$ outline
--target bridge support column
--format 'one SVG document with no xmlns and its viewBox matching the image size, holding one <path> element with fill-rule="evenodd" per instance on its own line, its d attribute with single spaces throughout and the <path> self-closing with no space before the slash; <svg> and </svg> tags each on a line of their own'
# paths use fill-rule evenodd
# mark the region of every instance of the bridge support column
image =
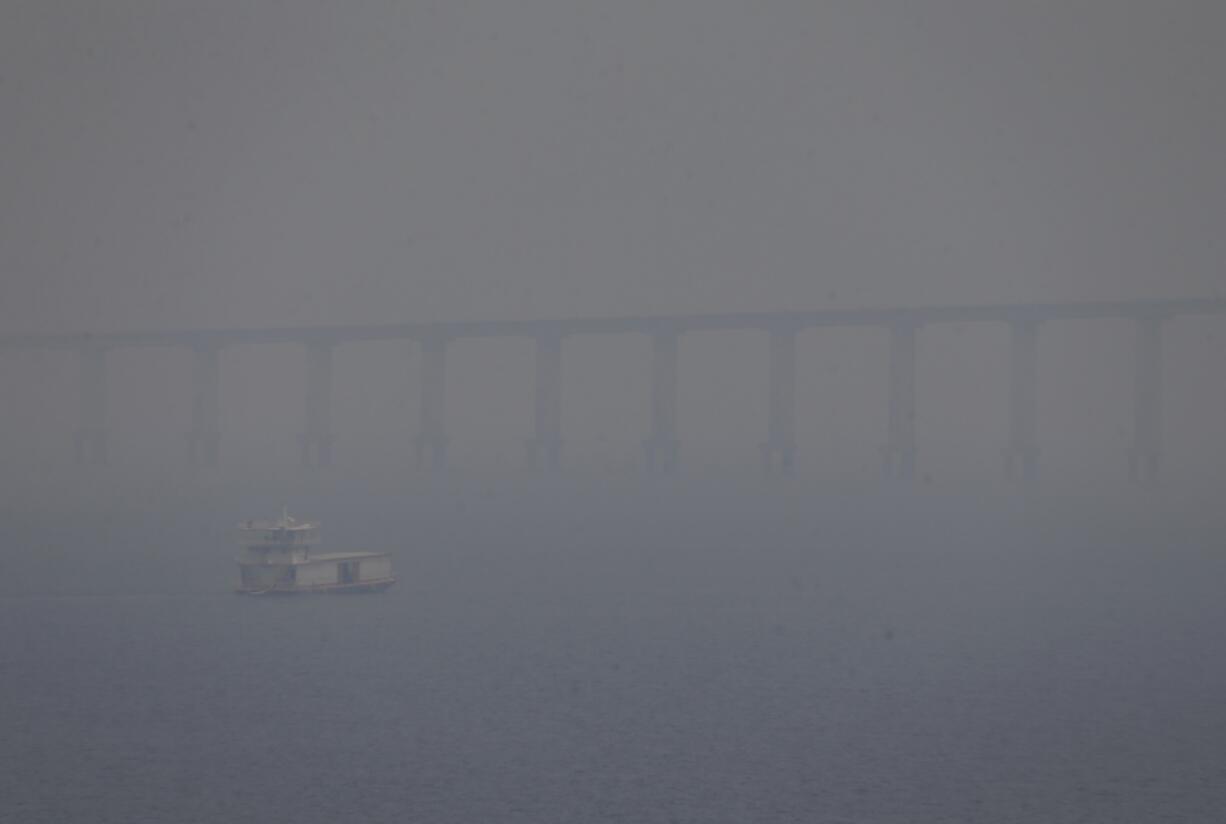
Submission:
<svg viewBox="0 0 1226 824">
<path fill-rule="evenodd" d="M 533 468 L 555 469 L 560 465 L 562 446 L 562 337 L 558 334 L 547 334 L 536 338 L 535 373 L 534 433 L 527 445 L 528 463 Z"/>
<path fill-rule="evenodd" d="M 644 444 L 648 471 L 667 474 L 676 471 L 679 455 L 679 443 L 677 433 L 677 401 L 679 333 L 672 330 L 653 332 L 652 343 L 651 434 Z"/>
<path fill-rule="evenodd" d="M 1129 474 L 1132 481 L 1144 484 L 1154 484 L 1158 479 L 1161 460 L 1162 410 L 1162 319 L 1158 317 L 1143 317 L 1136 320 L 1134 371 L 1133 445 L 1129 458 Z"/>
<path fill-rule="evenodd" d="M 191 428 L 188 434 L 189 460 L 194 466 L 215 466 L 218 460 L 219 444 L 219 347 L 210 345 L 193 348 L 191 419 Z"/>
<path fill-rule="evenodd" d="M 791 476 L 794 471 L 795 445 L 795 329 L 777 329 L 770 332 L 768 429 L 767 441 L 761 445 L 764 471 L 768 476 L 776 473 Z"/>
<path fill-rule="evenodd" d="M 890 326 L 890 366 L 888 436 L 884 459 L 883 474 L 888 479 L 910 481 L 914 477 L 916 458 L 915 420 L 916 412 L 916 393 L 917 323 L 907 322 Z"/>
<path fill-rule="evenodd" d="M 1009 442 L 1005 452 L 1006 475 L 1009 479 L 1031 484 L 1037 479 L 1037 464 L 1039 452 L 1037 441 L 1037 361 L 1038 321 L 1031 319 L 1011 321 L 1010 358 L 1010 423 Z"/>
<path fill-rule="evenodd" d="M 85 346 L 79 349 L 80 373 L 80 415 L 79 426 L 75 436 L 75 460 L 77 464 L 105 465 L 108 459 L 107 400 L 106 364 L 107 349 L 95 346 Z"/>
<path fill-rule="evenodd" d="M 301 463 L 302 467 L 328 467 L 332 465 L 334 435 L 331 430 L 331 404 L 334 343 L 327 341 L 311 341 L 307 346 L 306 426 L 304 434 L 300 437 Z"/>
<path fill-rule="evenodd" d="M 448 442 L 445 423 L 446 339 L 441 337 L 428 337 L 421 342 L 423 355 L 419 431 L 416 441 L 416 459 L 419 467 L 439 471 L 443 470 L 446 465 Z"/>
</svg>

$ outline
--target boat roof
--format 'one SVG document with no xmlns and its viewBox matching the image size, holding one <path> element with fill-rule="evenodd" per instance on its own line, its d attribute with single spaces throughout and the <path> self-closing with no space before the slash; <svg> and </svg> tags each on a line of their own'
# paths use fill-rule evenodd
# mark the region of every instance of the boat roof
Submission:
<svg viewBox="0 0 1226 824">
<path fill-rule="evenodd" d="M 389 553 L 385 552 L 336 552 L 312 554 L 303 558 L 286 559 L 277 563 L 267 564 L 263 562 L 253 562 L 240 557 L 235 559 L 241 566 L 294 566 L 307 565 L 315 563 L 339 562 L 375 558 L 388 557 Z"/>
<path fill-rule="evenodd" d="M 302 563 L 307 563 L 321 561 L 341 561 L 368 558 L 384 557 L 389 554 L 385 552 L 343 552 L 321 553 L 313 553 L 305 559 Z"/>
<path fill-rule="evenodd" d="M 261 531 L 274 530 L 301 531 L 318 528 L 318 522 L 307 520 L 300 521 L 290 516 L 287 510 L 283 510 L 281 517 L 276 520 L 250 519 L 239 524 L 239 530 L 257 530 Z"/>
<path fill-rule="evenodd" d="M 239 530 L 266 531 L 275 530 L 298 531 L 316 529 L 319 525 L 314 522 L 304 522 L 287 525 L 277 521 L 248 520 L 239 524 Z"/>
</svg>

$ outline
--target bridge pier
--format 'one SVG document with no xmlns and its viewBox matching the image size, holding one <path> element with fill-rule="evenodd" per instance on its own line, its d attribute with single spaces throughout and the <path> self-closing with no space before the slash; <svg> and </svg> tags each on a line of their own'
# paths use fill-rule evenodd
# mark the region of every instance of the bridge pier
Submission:
<svg viewBox="0 0 1226 824">
<path fill-rule="evenodd" d="M 916 458 L 915 420 L 916 414 L 916 373 L 918 324 L 912 322 L 900 322 L 890 327 L 890 362 L 888 438 L 884 453 L 883 475 L 887 479 L 909 481 L 914 477 Z"/>
<path fill-rule="evenodd" d="M 85 345 L 78 350 L 80 370 L 80 393 L 79 424 L 74 443 L 75 460 L 76 464 L 105 465 L 108 461 L 107 392 L 106 369 L 107 365 L 107 351 L 106 347 Z"/>
<path fill-rule="evenodd" d="M 446 433 L 445 416 L 446 352 L 448 339 L 438 336 L 428 336 L 422 342 L 423 353 L 419 430 L 416 440 L 416 460 L 419 467 L 439 471 L 446 467 L 448 441 Z"/>
<path fill-rule="evenodd" d="M 677 402 L 679 333 L 674 330 L 661 330 L 652 334 L 651 435 L 644 443 L 648 472 L 670 474 L 676 470 L 679 458 L 679 442 L 677 432 Z"/>
<path fill-rule="evenodd" d="M 191 428 L 188 434 L 189 461 L 195 466 L 214 466 L 218 463 L 219 443 L 219 347 L 211 344 L 193 347 L 191 421 Z"/>
<path fill-rule="evenodd" d="M 1157 483 L 1161 464 L 1162 408 L 1162 318 L 1155 316 L 1137 317 L 1134 356 L 1133 446 L 1129 456 L 1129 478 L 1134 482 L 1144 484 Z"/>
<path fill-rule="evenodd" d="M 1038 320 L 1024 319 L 1010 322 L 1010 425 L 1009 442 L 1005 452 L 1006 478 L 1028 484 L 1036 481 L 1039 450 L 1037 440 L 1037 364 Z"/>
<path fill-rule="evenodd" d="M 794 472 L 795 446 L 795 329 L 771 329 L 769 343 L 769 383 L 768 430 L 767 439 L 761 447 L 765 475 L 782 474 L 790 477 Z"/>
<path fill-rule="evenodd" d="M 526 445 L 529 467 L 553 470 L 560 466 L 562 447 L 562 340 L 561 334 L 546 334 L 536 337 L 535 372 L 534 433 Z"/>
<path fill-rule="evenodd" d="M 305 431 L 300 437 L 300 460 L 303 467 L 328 467 L 332 465 L 334 436 L 332 432 L 331 405 L 334 344 L 330 341 L 312 341 L 306 344 L 307 362 L 307 382 L 305 404 Z"/>
</svg>

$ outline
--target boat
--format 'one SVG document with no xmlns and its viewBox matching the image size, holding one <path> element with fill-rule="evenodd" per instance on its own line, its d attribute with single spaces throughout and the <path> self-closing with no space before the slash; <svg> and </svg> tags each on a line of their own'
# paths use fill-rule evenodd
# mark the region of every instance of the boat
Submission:
<svg viewBox="0 0 1226 824">
<path fill-rule="evenodd" d="M 279 520 L 249 520 L 239 524 L 240 555 L 236 559 L 241 573 L 237 593 L 251 595 L 315 593 L 367 593 L 385 590 L 396 581 L 391 569 L 391 557 L 385 552 L 316 552 L 319 541 L 319 526 L 317 522 L 295 519 L 284 510 Z"/>
</svg>

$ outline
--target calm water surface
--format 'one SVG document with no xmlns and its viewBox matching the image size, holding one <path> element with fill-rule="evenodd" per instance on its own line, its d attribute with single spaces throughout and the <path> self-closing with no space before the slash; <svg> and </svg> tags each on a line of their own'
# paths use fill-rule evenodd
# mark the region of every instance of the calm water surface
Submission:
<svg viewBox="0 0 1226 824">
<path fill-rule="evenodd" d="M 738 822 L 1218 822 L 1226 805 L 1226 563 L 1211 536 L 1066 525 L 1024 529 L 1006 518 L 875 517 L 871 507 L 855 513 L 644 507 L 634 514 L 596 506 L 553 517 L 479 502 L 445 510 L 421 545 L 394 546 L 402 584 L 379 597 L 242 598 L 231 594 L 230 550 L 195 514 L 21 526 L 42 542 L 37 562 L 11 551 L 0 606 L 0 820 L 16 822 Z M 368 512 L 333 517 L 356 535 Z"/>
</svg>

